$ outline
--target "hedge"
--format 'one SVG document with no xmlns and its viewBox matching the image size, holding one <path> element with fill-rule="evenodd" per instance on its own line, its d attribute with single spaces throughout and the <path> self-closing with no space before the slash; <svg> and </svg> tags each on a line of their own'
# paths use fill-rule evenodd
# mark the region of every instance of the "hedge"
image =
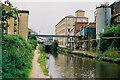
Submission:
<svg viewBox="0 0 120 80">
<path fill-rule="evenodd" d="M 2 76 L 3 80 L 5 78 L 28 78 L 30 71 L 32 68 L 32 61 L 34 53 L 33 53 L 31 45 L 27 42 L 26 42 L 24 38 L 19 35 L 3 35 L 2 40 Z"/>
</svg>

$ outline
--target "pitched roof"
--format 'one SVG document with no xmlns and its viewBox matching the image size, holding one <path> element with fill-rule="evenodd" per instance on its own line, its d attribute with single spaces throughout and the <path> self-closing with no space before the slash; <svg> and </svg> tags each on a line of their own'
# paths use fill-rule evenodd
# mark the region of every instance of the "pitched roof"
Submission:
<svg viewBox="0 0 120 80">
<path fill-rule="evenodd" d="M 96 23 L 88 23 L 86 27 L 87 28 L 96 28 Z"/>
<path fill-rule="evenodd" d="M 67 15 L 69 16 L 65 16 L 65 18 L 70 17 L 76 17 L 72 15 Z"/>
</svg>

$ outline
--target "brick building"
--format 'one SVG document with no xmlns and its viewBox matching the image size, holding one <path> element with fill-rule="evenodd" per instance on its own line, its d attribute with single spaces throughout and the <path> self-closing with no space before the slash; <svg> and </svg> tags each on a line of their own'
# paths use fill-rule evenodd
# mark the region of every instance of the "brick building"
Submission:
<svg viewBox="0 0 120 80">
<path fill-rule="evenodd" d="M 80 36 L 74 40 L 75 42 L 74 46 L 75 44 L 75 48 L 80 49 L 86 49 L 95 48 L 96 47 L 95 42 L 97 41 L 94 40 L 93 42 L 93 39 L 96 39 L 96 23 L 76 23 L 76 24 L 75 28 L 76 27 L 75 31 L 75 35 L 76 35 Z"/>
<path fill-rule="evenodd" d="M 55 35 L 70 35 L 71 28 L 72 30 L 75 26 L 75 22 L 88 22 L 88 18 L 86 17 L 85 16 L 85 11 L 83 10 L 78 10 L 75 12 L 75 16 L 71 15 L 66 16 L 59 22 L 55 25 Z M 67 42 L 67 38 L 56 38 L 54 39 L 59 41 L 59 45 L 63 45 L 66 46 Z"/>
<path fill-rule="evenodd" d="M 87 22 L 76 22 L 75 25 L 74 35 L 78 34 L 76 33 L 79 32 L 83 29 L 85 28 L 85 26 L 89 23 Z"/>
</svg>

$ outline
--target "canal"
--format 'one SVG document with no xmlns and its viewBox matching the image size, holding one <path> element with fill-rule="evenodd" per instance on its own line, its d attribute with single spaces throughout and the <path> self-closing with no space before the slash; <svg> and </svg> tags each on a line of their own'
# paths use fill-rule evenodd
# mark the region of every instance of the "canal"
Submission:
<svg viewBox="0 0 120 80">
<path fill-rule="evenodd" d="M 49 60 L 47 61 L 47 65 L 49 65 L 49 75 L 51 75 L 53 79 L 54 78 L 116 78 L 120 77 L 120 65 L 115 63 L 105 62 L 98 60 L 85 57 L 78 56 L 70 54 L 70 55 L 59 54 L 57 55 L 59 56 L 55 57 L 51 54 L 49 54 Z"/>
</svg>

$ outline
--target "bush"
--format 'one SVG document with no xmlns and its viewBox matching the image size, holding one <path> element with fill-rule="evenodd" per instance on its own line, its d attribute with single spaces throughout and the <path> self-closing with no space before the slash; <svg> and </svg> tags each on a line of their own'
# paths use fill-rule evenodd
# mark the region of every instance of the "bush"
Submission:
<svg viewBox="0 0 120 80">
<path fill-rule="evenodd" d="M 45 46 L 43 44 L 39 44 L 39 49 L 41 53 L 44 53 L 45 51 Z"/>
<path fill-rule="evenodd" d="M 52 44 L 52 50 L 53 52 L 57 52 L 58 46 L 58 40 L 54 40 L 54 42 Z"/>
<path fill-rule="evenodd" d="M 54 57 L 57 57 L 58 55 L 59 50 L 58 45 L 58 40 L 54 40 L 54 42 L 52 42 L 52 53 Z"/>
<path fill-rule="evenodd" d="M 32 48 L 30 44 L 26 42 L 24 38 L 18 35 L 3 35 L 2 40 L 2 46 L 3 44 L 2 49 L 2 76 L 3 80 L 5 78 L 28 78 L 30 70 L 32 69 L 32 59 L 34 54 L 33 53 Z"/>
<path fill-rule="evenodd" d="M 105 31 L 106 32 L 102 33 L 99 34 L 100 38 L 99 44 L 99 48 L 101 52 L 102 53 L 103 53 L 107 50 L 108 50 L 110 46 L 113 48 L 117 48 L 115 49 L 120 50 L 120 38 L 108 39 L 103 39 L 103 37 L 120 37 L 120 26 L 115 27 L 113 26 L 111 27 L 107 26 L 106 28 L 105 26 Z"/>
<path fill-rule="evenodd" d="M 32 45 L 32 49 L 35 50 L 37 45 L 37 38 L 35 37 L 29 37 L 29 41 L 28 42 Z"/>
<path fill-rule="evenodd" d="M 120 58 L 120 56 L 117 51 L 117 49 L 113 48 L 110 47 L 109 49 L 105 51 L 103 55 L 104 57 L 108 57 L 113 59 Z"/>
<path fill-rule="evenodd" d="M 28 41 L 31 45 L 33 50 L 35 50 L 37 45 L 37 41 L 35 40 L 30 40 Z"/>
</svg>

